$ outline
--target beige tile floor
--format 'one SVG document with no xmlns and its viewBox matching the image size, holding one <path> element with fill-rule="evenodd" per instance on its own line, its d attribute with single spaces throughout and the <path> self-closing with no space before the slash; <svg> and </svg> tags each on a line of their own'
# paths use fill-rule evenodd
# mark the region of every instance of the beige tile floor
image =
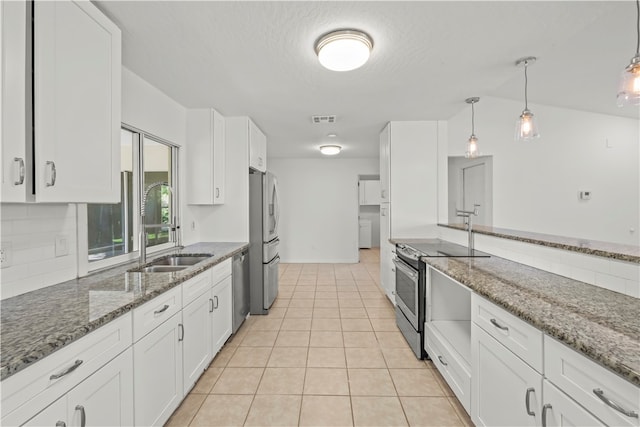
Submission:
<svg viewBox="0 0 640 427">
<path fill-rule="evenodd" d="M 168 426 L 418 426 L 473 426 L 468 416 L 431 362 L 416 359 L 395 325 L 393 307 L 379 288 L 379 250 L 360 250 L 360 264 L 281 264 L 279 294 L 268 316 L 251 316 L 224 347 L 168 422 Z"/>
</svg>

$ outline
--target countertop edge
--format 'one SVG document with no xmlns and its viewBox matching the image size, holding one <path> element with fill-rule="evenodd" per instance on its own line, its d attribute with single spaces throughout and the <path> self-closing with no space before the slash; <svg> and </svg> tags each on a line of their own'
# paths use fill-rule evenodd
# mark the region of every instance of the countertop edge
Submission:
<svg viewBox="0 0 640 427">
<path fill-rule="evenodd" d="M 3 381 L 15 374 L 29 367 L 64 347 L 82 338 L 90 333 L 162 294 L 172 289 L 195 276 L 230 258 L 248 248 L 250 244 L 243 242 L 219 242 L 227 244 L 231 243 L 240 245 L 239 247 L 219 256 L 214 254 L 211 259 L 194 268 L 189 268 L 179 274 L 171 274 L 169 282 L 164 286 L 140 297 L 135 300 L 84 324 L 64 333 L 52 334 L 47 336 L 35 346 L 21 356 L 18 363 L 10 363 L 0 368 L 0 381 Z M 108 273 L 109 269 L 101 270 L 101 274 Z M 155 274 L 153 273 L 127 273 L 131 274 Z M 115 266 L 114 270 L 122 266 Z M 114 275 L 123 273 L 114 273 Z"/>
</svg>

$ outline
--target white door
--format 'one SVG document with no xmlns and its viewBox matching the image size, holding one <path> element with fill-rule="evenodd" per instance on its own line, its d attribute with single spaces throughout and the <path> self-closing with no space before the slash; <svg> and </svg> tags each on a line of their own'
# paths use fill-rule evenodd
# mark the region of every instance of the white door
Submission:
<svg viewBox="0 0 640 427">
<path fill-rule="evenodd" d="M 232 332 L 233 301 L 232 294 L 232 277 L 228 276 L 213 287 L 212 294 L 213 301 L 212 302 L 213 311 L 211 319 L 212 325 L 213 347 L 213 355 L 217 354 L 230 336 Z"/>
<path fill-rule="evenodd" d="M 206 368 L 212 358 L 212 337 L 211 328 L 212 324 L 211 320 L 213 309 L 213 301 L 211 297 L 211 288 L 209 287 L 206 292 L 202 294 L 193 301 L 183 308 L 183 331 L 184 335 L 183 348 L 183 386 L 185 395 L 189 392 Z"/>
<path fill-rule="evenodd" d="M 474 224 L 490 225 L 486 223 L 486 212 L 485 208 L 487 203 L 485 195 L 485 163 L 474 165 L 462 169 L 463 181 L 463 205 L 461 209 L 468 211 L 473 211 L 476 204 L 480 206 L 478 216 L 475 216 L 472 220 Z"/>
<path fill-rule="evenodd" d="M 130 347 L 119 356 L 110 362 L 69 392 L 67 396 L 68 425 L 75 426 L 121 426 L 132 425 L 134 421 L 133 388 L 133 368 L 132 351 Z"/>
<path fill-rule="evenodd" d="M 476 426 L 536 426 L 541 425 L 541 419 L 542 375 L 537 372 L 478 326 L 472 322 L 472 369 L 471 418 Z"/>
<path fill-rule="evenodd" d="M 181 314 L 178 313 L 159 326 L 139 341 L 134 344 L 134 364 L 136 368 L 134 374 L 135 406 L 135 425 L 143 426 L 160 425 L 164 424 L 183 399 L 182 370 L 182 345 L 180 328 Z"/>
<path fill-rule="evenodd" d="M 544 404 L 542 408 L 543 424 L 549 427 L 588 426 L 603 426 L 605 424 L 595 417 L 584 408 L 568 397 L 561 391 L 544 379 Z"/>
</svg>

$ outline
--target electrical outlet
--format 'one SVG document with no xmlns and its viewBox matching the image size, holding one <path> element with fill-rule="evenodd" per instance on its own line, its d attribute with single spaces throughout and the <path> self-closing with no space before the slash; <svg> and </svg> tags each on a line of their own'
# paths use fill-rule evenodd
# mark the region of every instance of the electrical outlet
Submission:
<svg viewBox="0 0 640 427">
<path fill-rule="evenodd" d="M 5 268 L 11 266 L 12 256 L 12 248 L 10 242 L 0 242 L 0 268 Z"/>
<path fill-rule="evenodd" d="M 57 235 L 55 238 L 55 256 L 58 257 L 65 256 L 69 254 L 69 248 L 68 239 L 67 235 Z"/>
</svg>

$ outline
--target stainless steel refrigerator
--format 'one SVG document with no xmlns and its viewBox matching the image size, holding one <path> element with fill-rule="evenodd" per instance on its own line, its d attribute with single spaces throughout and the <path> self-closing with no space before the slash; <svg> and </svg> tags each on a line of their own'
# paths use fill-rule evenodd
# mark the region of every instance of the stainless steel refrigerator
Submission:
<svg viewBox="0 0 640 427">
<path fill-rule="evenodd" d="M 250 170 L 249 180 L 250 186 L 249 199 L 250 221 L 250 245 L 249 249 L 250 277 L 250 314 L 267 314 L 278 293 L 278 266 L 280 259 L 278 252 L 278 226 L 279 214 L 277 180 L 273 174 Z"/>
</svg>

